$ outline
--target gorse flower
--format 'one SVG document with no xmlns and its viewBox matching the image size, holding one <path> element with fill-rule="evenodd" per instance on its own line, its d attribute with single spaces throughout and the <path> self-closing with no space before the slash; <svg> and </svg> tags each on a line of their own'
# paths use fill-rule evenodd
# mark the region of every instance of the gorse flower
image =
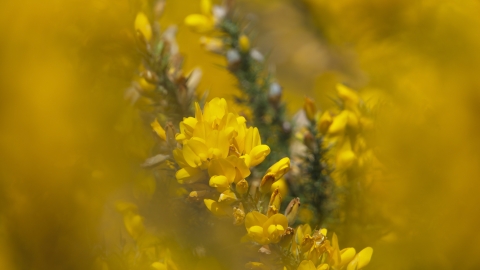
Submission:
<svg viewBox="0 0 480 270">
<path fill-rule="evenodd" d="M 210 32 L 214 30 L 216 24 L 217 24 L 222 20 L 226 13 L 223 7 L 219 6 L 212 6 L 211 0 L 201 0 L 201 14 L 192 14 L 186 17 L 184 23 L 193 31 L 199 33 L 206 33 Z"/>
<path fill-rule="evenodd" d="M 279 161 L 271 166 L 267 171 L 263 178 L 260 184 L 260 191 L 264 193 L 269 192 L 273 183 L 277 181 L 284 176 L 286 172 L 290 171 L 290 160 L 288 157 L 284 157 L 286 158 L 283 158 Z"/>
<path fill-rule="evenodd" d="M 135 30 L 140 32 L 145 38 L 148 42 L 152 37 L 152 29 L 148 18 L 144 13 L 140 12 L 139 12 L 136 17 L 134 25 L 135 26 Z"/>
<path fill-rule="evenodd" d="M 220 193 L 216 200 L 205 199 L 205 203 L 208 209 L 214 213 L 220 215 L 226 214 L 222 206 L 235 202 L 238 197 L 247 193 L 249 185 L 245 179 L 251 174 L 250 168 L 256 166 L 262 162 L 270 152 L 270 148 L 266 145 L 262 144 L 258 129 L 253 127 L 247 127 L 245 118 L 229 110 L 225 99 L 215 98 L 206 103 L 202 111 L 198 103 L 195 104 L 195 117 L 184 118 L 180 125 L 180 131 L 175 138 L 182 146 L 173 151 L 174 158 L 181 167 L 176 174 L 176 178 L 180 183 L 187 184 L 208 180 L 208 185 Z M 290 162 L 282 161 L 277 165 L 272 166 L 271 170 L 275 180 L 283 175 L 288 168 Z M 158 127 L 154 122 L 154 127 L 158 131 Z M 235 184 L 236 188 L 234 190 L 231 184 Z"/>
<path fill-rule="evenodd" d="M 245 218 L 245 226 L 247 230 L 249 237 L 254 241 L 260 244 L 278 243 L 288 226 L 288 222 L 286 217 L 281 214 L 275 214 L 269 217 L 260 213 L 256 211 L 254 211 L 247 214 Z"/>
</svg>

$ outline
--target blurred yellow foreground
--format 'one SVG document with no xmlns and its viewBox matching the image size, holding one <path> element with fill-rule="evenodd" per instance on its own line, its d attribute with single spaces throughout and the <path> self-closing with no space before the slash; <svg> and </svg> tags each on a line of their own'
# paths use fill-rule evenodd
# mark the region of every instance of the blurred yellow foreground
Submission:
<svg viewBox="0 0 480 270">
<path fill-rule="evenodd" d="M 296 33 L 307 30 L 316 34 L 315 42 L 306 37 L 304 43 L 317 42 L 325 47 L 330 60 L 312 74 L 311 64 L 300 60 L 278 62 L 277 76 L 286 89 L 291 115 L 300 108 L 304 98 L 298 91 L 316 98 L 324 106 L 331 104 L 328 97 L 333 91 L 333 82 L 344 81 L 359 90 L 362 96 L 380 98 L 383 112 L 378 118 L 378 154 L 390 173 L 385 181 L 375 185 L 380 208 L 393 220 L 395 231 L 371 246 L 375 251 L 369 269 L 478 269 L 480 265 L 480 236 L 475 233 L 480 225 L 480 56 L 480 1 L 392 0 L 340 1 L 304 0 L 300 1 L 239 1 L 244 7 L 268 16 L 259 17 L 259 29 L 273 29 L 282 10 L 298 10 L 291 20 L 301 20 L 291 34 L 280 35 L 265 47 L 275 49 L 276 44 L 289 43 Z M 133 178 L 144 177 L 138 165 L 149 156 L 152 145 L 137 113 L 123 98 L 124 90 L 129 86 L 138 63 L 132 28 L 136 12 L 146 8 L 147 3 L 132 1 L 3 1 L 0 5 L 0 87 L 0 154 L 0 269 L 90 269 L 94 266 L 96 250 L 105 239 L 120 234 L 121 217 L 112 212 L 111 205 Z M 201 65 L 204 74 L 199 89 L 210 93 L 209 97 L 219 96 L 229 98 L 235 91 L 235 80 L 221 67 L 221 58 L 204 52 L 198 44 L 198 35 L 188 32 L 181 23 L 187 14 L 197 12 L 199 2 L 172 0 L 168 2 L 160 25 L 179 24 L 178 43 L 186 58 L 185 71 Z M 311 84 L 302 82 L 302 69 L 307 73 Z M 296 77 L 281 74 L 301 74 Z"/>
</svg>

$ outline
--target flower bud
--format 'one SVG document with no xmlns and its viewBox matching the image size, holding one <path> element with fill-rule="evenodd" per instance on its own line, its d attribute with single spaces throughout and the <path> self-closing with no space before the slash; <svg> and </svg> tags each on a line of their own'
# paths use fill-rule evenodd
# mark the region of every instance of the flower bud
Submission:
<svg viewBox="0 0 480 270">
<path fill-rule="evenodd" d="M 288 224 L 293 224 L 295 221 L 297 215 L 298 209 L 300 205 L 300 200 L 298 197 L 291 200 L 285 211 L 285 216 L 286 216 L 288 220 Z"/>
<path fill-rule="evenodd" d="M 238 68 L 241 61 L 241 57 L 240 53 L 236 50 L 235 49 L 231 49 L 226 52 L 227 65 L 230 70 L 235 70 Z"/>
<path fill-rule="evenodd" d="M 158 0 L 155 4 L 153 9 L 155 16 L 156 19 L 159 19 L 162 15 L 164 11 L 165 7 L 165 0 Z"/>
<path fill-rule="evenodd" d="M 236 191 L 241 195 L 243 195 L 247 193 L 249 189 L 249 185 L 247 181 L 245 179 L 241 179 L 236 185 Z"/>
<path fill-rule="evenodd" d="M 250 49 L 250 42 L 248 37 L 244 34 L 242 34 L 241 36 L 240 34 L 239 41 L 238 39 L 240 51 L 244 53 L 249 51 Z"/>
<path fill-rule="evenodd" d="M 267 217 L 269 217 L 273 215 L 278 213 L 280 208 L 282 198 L 280 194 L 278 187 L 277 189 L 275 189 L 271 196 L 268 207 L 267 213 Z"/>
<path fill-rule="evenodd" d="M 140 86 L 140 90 L 143 92 L 150 92 L 156 89 L 157 86 L 156 85 L 149 82 L 148 82 L 143 76 L 138 79 L 138 83 Z"/>
<path fill-rule="evenodd" d="M 314 102 L 313 99 L 306 97 L 305 99 L 304 106 L 304 110 L 307 117 L 309 121 L 314 121 L 315 119 L 315 114 L 317 110 Z"/>
<path fill-rule="evenodd" d="M 158 83 L 159 80 L 157 75 L 153 72 L 149 70 L 144 70 L 143 72 L 142 70 L 141 76 L 149 83 L 154 85 Z"/>
<path fill-rule="evenodd" d="M 229 189 L 230 185 L 230 183 L 226 176 L 222 175 L 215 175 L 210 178 L 209 183 L 210 186 L 215 188 L 220 192 L 222 192 Z"/>
<path fill-rule="evenodd" d="M 204 15 L 200 14 L 191 14 L 186 17 L 184 21 L 185 25 L 188 27 L 193 31 L 199 33 L 206 33 L 212 31 L 214 28 L 214 23 L 213 19 Z"/>
<path fill-rule="evenodd" d="M 256 49 L 252 49 L 250 52 L 250 57 L 259 62 L 263 62 L 265 59 L 265 58 L 261 52 L 260 52 Z"/>
<path fill-rule="evenodd" d="M 273 82 L 272 84 L 271 82 L 269 89 L 268 96 L 270 103 L 274 105 L 278 105 L 280 101 L 282 94 L 282 87 L 277 82 Z"/>
<path fill-rule="evenodd" d="M 152 37 L 152 29 L 148 18 L 144 13 L 140 12 L 139 12 L 136 17 L 134 25 L 135 26 L 135 30 L 140 32 L 147 41 L 151 41 L 150 40 Z"/>
<path fill-rule="evenodd" d="M 162 126 L 161 126 L 157 120 L 156 118 L 151 124 L 151 126 L 156 133 L 161 139 L 165 141 L 167 140 L 166 133 Z"/>
</svg>

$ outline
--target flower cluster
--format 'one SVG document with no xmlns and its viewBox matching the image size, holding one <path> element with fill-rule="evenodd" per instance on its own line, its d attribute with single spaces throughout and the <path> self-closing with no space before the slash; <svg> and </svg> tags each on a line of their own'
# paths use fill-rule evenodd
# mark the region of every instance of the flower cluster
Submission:
<svg viewBox="0 0 480 270">
<path fill-rule="evenodd" d="M 278 188 L 272 193 L 266 215 L 257 211 L 253 211 L 247 214 L 245 220 L 245 226 L 248 233 L 245 238 L 262 246 L 260 250 L 267 251 L 280 249 L 282 254 L 286 254 L 284 262 L 284 269 L 310 270 L 329 269 L 361 269 L 369 264 L 373 251 L 371 247 L 365 248 L 357 254 L 354 248 L 348 248 L 340 249 L 337 236 L 334 232 L 330 241 L 327 237 L 327 229 L 314 230 L 307 224 L 300 225 L 295 229 L 289 226 L 294 223 L 296 214 L 300 204 L 299 199 L 296 198 L 291 201 L 284 214 L 278 213 L 278 209 L 282 199 L 279 193 Z M 249 269 L 269 269 L 264 263 L 258 262 L 250 262 L 245 266 Z"/>
<path fill-rule="evenodd" d="M 298 270 L 306 270 L 315 269 L 319 270 L 336 269 L 361 269 L 369 264 L 373 251 L 374 250 L 370 247 L 365 248 L 357 254 L 354 248 L 345 248 L 340 250 L 337 236 L 334 232 L 331 240 L 327 239 L 327 230 L 323 229 L 312 231 L 311 227 L 307 224 L 304 224 L 297 227 L 294 239 L 292 242 L 292 252 L 296 253 L 303 259 L 298 268 Z"/>
<path fill-rule="evenodd" d="M 351 89 L 341 84 L 337 84 L 337 93 L 342 105 L 341 109 L 337 114 L 330 111 L 326 111 L 320 116 L 317 115 L 316 127 L 319 133 L 325 135 L 326 143 L 335 144 L 335 169 L 339 171 L 347 170 L 355 166 L 362 168 L 373 159 L 373 151 L 367 148 L 365 136 L 365 133 L 373 128 L 373 121 L 363 109 L 360 97 Z M 307 115 L 311 115 L 311 106 L 305 105 Z"/>
<path fill-rule="evenodd" d="M 300 132 L 304 144 L 310 152 L 303 161 L 308 167 L 309 177 L 314 180 L 304 186 L 311 185 L 316 181 L 322 181 L 325 192 L 317 196 L 309 197 L 306 201 L 308 205 L 324 205 L 316 208 L 326 216 L 331 216 L 330 223 L 337 226 L 337 230 L 349 235 L 357 235 L 361 232 L 362 237 L 356 239 L 368 238 L 378 230 L 385 229 L 388 224 L 373 224 L 372 220 L 384 220 L 388 222 L 384 217 L 378 219 L 379 212 L 372 208 L 369 199 L 370 188 L 374 179 L 381 175 L 382 165 L 376 157 L 373 150 L 374 136 L 374 108 L 369 108 L 355 91 L 342 84 L 336 84 L 337 94 L 336 107 L 322 112 L 317 109 L 313 100 L 309 98 L 305 98 L 304 112 L 309 124 L 308 128 Z M 332 209 L 336 210 L 336 217 L 332 213 Z M 366 228 L 368 223 L 371 229 Z"/>
<path fill-rule="evenodd" d="M 195 117 L 186 117 L 180 124 L 180 132 L 174 137 L 181 146 L 173 151 L 173 155 L 180 168 L 176 173 L 176 179 L 183 184 L 196 184 L 195 187 L 203 189 L 190 192 L 192 197 L 205 197 L 204 202 L 209 210 L 218 215 L 227 215 L 226 206 L 230 205 L 248 192 L 249 188 L 249 183 L 246 179 L 251 173 L 250 169 L 262 163 L 270 152 L 270 147 L 262 143 L 258 129 L 254 127 L 247 127 L 245 118 L 229 110 L 225 99 L 215 98 L 206 103 L 202 111 L 198 103 L 195 104 Z M 282 177 L 289 170 L 289 159 L 285 158 L 272 166 L 263 177 L 259 187 L 260 191 L 266 192 L 270 190 L 271 185 Z M 218 192 L 212 194 L 211 190 L 205 189 L 206 180 L 210 186 Z"/>
<path fill-rule="evenodd" d="M 369 246 L 357 254 L 354 248 L 340 249 L 336 233 L 327 238 L 327 229 L 312 230 L 309 224 L 297 225 L 297 215 L 300 211 L 300 193 L 289 194 L 285 185 L 302 185 L 302 177 L 287 177 L 291 166 L 288 154 L 290 131 L 280 99 L 281 87 L 265 76 L 258 64 L 263 61 L 252 47 L 248 38 L 231 16 L 229 6 L 212 6 L 210 0 L 201 0 L 201 13 L 188 16 L 184 22 L 196 32 L 209 34 L 219 30 L 224 33 L 218 38 L 214 36 L 203 37 L 202 42 L 205 47 L 225 55 L 229 70 L 237 76 L 245 96 L 238 99 L 249 105 L 252 115 L 248 119 L 232 110 L 225 99 L 216 97 L 207 102 L 193 103 L 199 76 L 183 76 L 181 61 L 175 41 L 167 30 L 161 38 L 158 23 L 151 26 L 147 17 L 141 12 L 136 18 L 135 27 L 144 59 L 136 82 L 139 95 L 151 101 L 145 117 L 156 135 L 155 155 L 144 162 L 143 167 L 153 170 L 156 188 L 156 208 L 165 222 L 155 225 L 155 230 L 147 229 L 143 221 L 157 217 L 140 214 L 135 204 L 119 204 L 117 208 L 123 214 L 125 227 L 141 254 L 141 261 L 133 261 L 132 265 L 148 265 L 156 269 L 176 269 L 175 261 L 189 269 L 204 264 L 210 269 L 221 261 L 214 258 L 222 256 L 229 258 L 221 262 L 222 266 L 241 263 L 248 269 L 361 269 L 369 263 L 373 251 Z M 325 138 L 327 142 L 343 149 L 351 143 L 350 129 L 360 130 L 364 127 L 358 100 L 352 91 L 339 85 L 339 93 L 344 105 L 340 113 L 319 114 L 311 100 L 307 100 L 305 111 L 315 138 Z M 218 250 L 218 244 L 231 243 L 232 238 L 242 243 L 243 252 Z M 204 236 L 188 233 L 196 230 L 203 231 L 209 237 L 221 232 L 219 242 L 206 243 Z M 233 225 L 244 225 L 246 230 L 225 228 L 228 224 L 215 217 L 232 217 Z M 318 161 L 323 147 L 318 139 L 314 160 Z M 282 211 L 282 197 L 293 197 L 287 207 Z M 337 159 L 348 160 L 345 153 L 338 150 Z M 312 169 L 305 174 L 319 172 Z M 165 250 L 160 255 L 156 248 Z M 194 251 L 186 253 L 184 247 Z M 264 164 L 272 165 L 265 170 Z M 349 167 L 341 165 L 337 169 Z"/>
</svg>

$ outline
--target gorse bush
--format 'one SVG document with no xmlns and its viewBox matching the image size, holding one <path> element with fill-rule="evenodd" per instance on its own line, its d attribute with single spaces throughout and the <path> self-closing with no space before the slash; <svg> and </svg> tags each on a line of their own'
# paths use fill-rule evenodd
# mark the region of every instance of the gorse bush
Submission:
<svg viewBox="0 0 480 270">
<path fill-rule="evenodd" d="M 339 108 L 322 113 L 316 110 L 313 100 L 307 98 L 301 115 L 306 121 L 306 125 L 297 119 L 288 120 L 282 100 L 282 89 L 273 76 L 264 69 L 265 57 L 256 49 L 251 47 L 248 35 L 241 30 L 246 21 L 240 18 L 233 3 L 228 2 L 221 6 L 214 6 L 206 0 L 201 2 L 201 14 L 193 14 L 185 18 L 185 24 L 194 31 L 209 35 L 201 37 L 200 42 L 207 50 L 225 56 L 226 68 L 237 78 L 241 93 L 234 98 L 239 112 L 222 97 L 215 97 L 208 101 L 198 97 L 195 90 L 200 79 L 198 69 L 185 76 L 182 70 L 182 59 L 171 27 L 163 31 L 143 13 L 139 12 L 134 23 L 137 37 L 137 46 L 142 59 L 138 76 L 127 91 L 126 97 L 141 110 L 144 119 L 154 133 L 157 142 L 152 155 L 143 165 L 155 177 L 154 181 L 139 183 L 143 193 L 137 193 L 137 202 L 117 202 L 117 210 L 123 215 L 125 228 L 131 238 L 118 253 L 106 250 L 98 259 L 98 263 L 109 269 L 123 268 L 130 269 L 361 269 L 369 264 L 373 251 L 369 246 L 357 253 L 353 247 L 340 249 L 337 235 L 327 233 L 326 226 L 360 221 L 349 217 L 349 212 L 356 210 L 347 207 L 350 195 L 361 201 L 362 190 L 354 188 L 355 183 L 368 185 L 353 178 L 370 165 L 373 155 L 368 149 L 362 134 L 373 127 L 372 120 L 362 111 L 365 107 L 356 93 L 342 85 L 338 86 Z M 163 7 L 163 1 L 155 5 L 157 17 Z M 302 146 L 292 146 L 296 140 Z M 297 217 L 310 215 L 300 221 Z"/>
</svg>

